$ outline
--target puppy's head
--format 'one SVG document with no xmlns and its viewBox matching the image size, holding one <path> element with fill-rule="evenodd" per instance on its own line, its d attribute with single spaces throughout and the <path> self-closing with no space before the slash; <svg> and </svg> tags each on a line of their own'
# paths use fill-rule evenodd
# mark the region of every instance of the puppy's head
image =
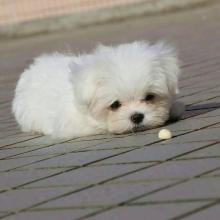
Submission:
<svg viewBox="0 0 220 220">
<path fill-rule="evenodd" d="M 178 82 L 179 68 L 177 58 L 173 48 L 163 43 L 158 43 L 154 45 L 150 45 L 144 42 L 135 42 L 130 44 L 125 44 L 114 47 L 99 46 L 95 51 L 93 55 L 88 56 L 81 75 L 82 80 L 78 90 L 80 100 L 87 106 L 90 113 L 97 121 L 111 133 L 122 133 L 147 129 L 161 125 L 169 118 L 170 109 L 173 102 L 178 91 Z"/>
</svg>

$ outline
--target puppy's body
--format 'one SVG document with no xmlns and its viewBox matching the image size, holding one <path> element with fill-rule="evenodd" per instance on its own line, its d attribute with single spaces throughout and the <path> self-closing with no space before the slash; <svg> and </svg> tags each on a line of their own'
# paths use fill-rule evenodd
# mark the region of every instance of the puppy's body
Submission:
<svg viewBox="0 0 220 220">
<path fill-rule="evenodd" d="M 33 65 L 23 73 L 18 83 L 16 90 L 16 97 L 13 103 L 13 109 L 17 120 L 21 126 L 23 131 L 29 131 L 42 133 L 56 137 L 71 137 L 92 134 L 97 132 L 103 130 L 99 125 L 90 115 L 86 108 L 78 105 L 74 92 L 74 85 L 71 80 L 75 73 L 71 71 L 70 64 L 74 62 L 78 64 L 83 57 L 77 58 L 69 55 L 57 54 L 52 55 L 44 55 L 36 59 Z"/>
<path fill-rule="evenodd" d="M 59 54 L 44 55 L 36 59 L 32 65 L 26 70 L 22 74 L 18 83 L 15 96 L 13 103 L 13 111 L 17 120 L 23 131 L 38 132 L 55 137 L 68 138 L 94 134 L 99 134 L 108 132 L 121 133 L 127 132 L 133 130 L 139 130 L 154 127 L 162 124 L 167 120 L 178 89 L 177 83 L 178 79 L 179 71 L 177 59 L 175 54 L 171 48 L 161 43 L 154 45 L 149 45 L 143 42 L 133 42 L 135 43 L 121 45 L 114 47 L 99 46 L 92 54 L 79 56 Z"/>
</svg>

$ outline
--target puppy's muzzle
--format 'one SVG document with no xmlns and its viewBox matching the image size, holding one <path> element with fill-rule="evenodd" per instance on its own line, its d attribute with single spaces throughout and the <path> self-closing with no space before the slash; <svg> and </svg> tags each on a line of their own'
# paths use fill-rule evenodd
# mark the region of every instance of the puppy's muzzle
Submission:
<svg viewBox="0 0 220 220">
<path fill-rule="evenodd" d="M 143 120 L 144 118 L 144 114 L 140 113 L 133 113 L 135 114 L 131 115 L 130 120 L 136 125 L 140 124 Z"/>
</svg>

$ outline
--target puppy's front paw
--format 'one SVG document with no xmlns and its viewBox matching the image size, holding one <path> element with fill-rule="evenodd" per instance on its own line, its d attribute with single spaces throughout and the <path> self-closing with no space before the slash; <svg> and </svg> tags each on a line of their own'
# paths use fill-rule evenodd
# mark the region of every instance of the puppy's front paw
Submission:
<svg viewBox="0 0 220 220">
<path fill-rule="evenodd" d="M 179 101 L 175 101 L 172 105 L 170 111 L 170 116 L 169 120 L 172 121 L 174 121 L 179 120 L 185 111 L 185 105 L 184 103 Z"/>
</svg>

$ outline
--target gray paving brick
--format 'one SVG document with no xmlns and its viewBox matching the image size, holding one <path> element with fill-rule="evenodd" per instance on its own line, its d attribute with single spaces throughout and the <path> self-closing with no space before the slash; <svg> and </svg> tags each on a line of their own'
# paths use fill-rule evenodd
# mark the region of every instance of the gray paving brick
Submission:
<svg viewBox="0 0 220 220">
<path fill-rule="evenodd" d="M 196 116 L 196 118 L 210 117 L 217 116 L 219 119 L 220 113 L 220 108 L 209 112 L 205 114 Z"/>
<path fill-rule="evenodd" d="M 181 143 L 192 142 L 209 141 L 220 141 L 219 130 L 219 128 L 208 128 L 204 129 L 192 132 L 185 135 L 174 138 L 169 140 L 165 140 L 164 143 Z"/>
<path fill-rule="evenodd" d="M 191 104 L 198 103 L 203 101 L 214 97 L 214 96 L 218 96 L 219 94 L 219 92 L 213 93 L 215 94 L 211 93 L 204 92 L 204 93 L 197 94 L 186 97 L 183 97 L 179 99 L 186 104 Z M 218 83 L 214 84 L 214 82 L 213 81 L 212 85 L 214 86 L 215 84 L 217 87 Z"/>
<path fill-rule="evenodd" d="M 212 176 L 210 177 L 216 176 L 220 177 L 220 169 L 217 169 L 212 172 L 208 172 L 210 173 L 205 174 L 205 176 Z"/>
<path fill-rule="evenodd" d="M 209 86 L 201 87 L 193 87 L 195 86 L 184 88 L 184 86 L 181 90 L 180 98 L 181 97 L 185 97 L 190 95 L 195 94 L 202 92 L 207 91 L 210 93 L 211 92 L 219 92 L 220 94 L 220 90 L 218 86 L 209 85 L 211 86 L 207 87 Z M 186 80 L 188 80 L 187 77 Z"/>
<path fill-rule="evenodd" d="M 178 158 L 179 159 L 188 159 L 208 157 L 219 157 L 220 159 L 220 143 L 213 145 L 204 149 L 199 150 L 183 156 Z"/>
<path fill-rule="evenodd" d="M 198 116 L 199 115 L 205 115 L 205 113 L 212 111 L 208 108 L 204 109 L 206 108 L 199 108 L 201 109 L 190 110 L 186 111 L 182 117 L 182 119 L 186 119 L 190 118 L 190 119 Z M 205 116 L 204 118 L 206 118 Z"/>
<path fill-rule="evenodd" d="M 35 135 L 32 135 L 24 133 L 25 134 L 10 136 L 10 138 L 8 138 L 2 139 L 2 142 L 0 146 L 1 146 L 1 150 L 13 147 L 30 147 L 34 146 L 35 147 L 42 146 L 46 146 L 52 144 L 58 143 L 61 141 L 57 140 L 52 140 L 51 138 L 44 136 L 40 137 Z M 7 142 L 9 143 L 6 143 Z"/>
<path fill-rule="evenodd" d="M 49 219 L 54 220 L 72 220 L 83 216 L 93 212 L 97 211 L 97 209 L 77 209 L 65 210 L 61 210 L 57 209 L 59 210 L 54 210 L 31 212 L 22 212 L 15 215 L 10 216 L 5 219 L 10 220 L 37 220 L 41 219 L 45 220 Z"/>
<path fill-rule="evenodd" d="M 88 219 L 95 220 L 132 220 L 136 219 L 141 220 L 151 219 L 160 220 L 170 219 L 176 216 L 192 210 L 196 208 L 198 208 L 207 203 L 203 202 L 198 202 L 192 203 L 188 202 L 190 203 L 172 204 L 158 204 L 143 206 L 129 206 L 116 208 L 112 210 L 96 215 Z"/>
<path fill-rule="evenodd" d="M 206 146 L 212 143 L 210 142 L 197 142 L 193 143 L 171 144 L 162 145 L 156 144 L 152 146 L 150 146 L 138 149 L 118 156 L 101 161 L 95 164 L 122 163 L 136 162 L 138 163 L 142 162 L 159 161 L 163 161 L 178 155 L 197 149 L 203 146 Z"/>
<path fill-rule="evenodd" d="M 42 160 L 49 157 L 49 156 L 45 154 L 45 155 L 40 156 L 36 156 L 23 158 L 19 158 L 15 160 L 14 159 L 0 160 L 0 172 L 3 172 L 8 170 L 13 169 L 17 167 L 24 166 L 24 165 L 33 163 L 37 161 Z"/>
<path fill-rule="evenodd" d="M 197 88 L 203 88 L 216 87 L 220 84 L 215 80 L 213 79 L 209 79 L 211 80 L 205 82 L 199 81 L 198 80 L 203 76 L 202 72 L 201 74 L 197 76 L 192 79 L 189 80 L 189 79 L 184 82 L 181 82 L 180 80 L 180 87 L 181 91 L 183 88 L 185 89 L 194 87 L 196 85 Z M 182 97 L 182 101 L 186 102 L 188 104 L 192 104 L 197 103 L 203 101 L 208 99 L 206 98 L 210 98 L 210 96 L 208 95 L 206 95 L 202 92 L 198 92 L 198 93 L 190 95 L 186 97 Z M 219 68 L 219 65 L 217 68 L 217 65 L 214 69 L 214 71 L 219 71 L 215 69 Z M 196 98 L 200 97 L 199 98 L 199 99 Z M 213 75 L 215 75 L 214 73 Z M 207 92 L 208 94 L 208 91 Z"/>
<path fill-rule="evenodd" d="M 0 194 L 0 211 L 11 212 L 15 212 L 18 210 L 26 208 L 34 205 L 37 203 L 45 201 L 55 196 L 57 196 L 67 192 L 71 189 L 67 187 L 61 187 L 59 188 L 54 188 L 50 189 L 46 188 L 36 189 L 24 189 L 14 190 L 3 193 Z"/>
<path fill-rule="evenodd" d="M 111 139 L 97 139 L 99 140 L 95 140 L 89 141 L 91 140 L 82 141 L 66 142 L 61 144 L 57 144 L 46 148 L 40 149 L 34 152 L 34 153 L 38 154 L 59 153 L 66 153 L 83 150 L 88 148 L 89 147 L 98 146 L 103 144 L 108 143 L 112 141 Z M 28 155 L 29 153 L 28 153 L 24 155 Z M 30 154 L 31 155 L 31 152 Z"/>
<path fill-rule="evenodd" d="M 9 214 L 9 212 L 0 212 L 0 217 L 2 217 Z"/>
<path fill-rule="evenodd" d="M 40 138 L 35 138 L 30 140 L 19 142 L 16 143 L 11 145 L 0 148 L 1 156 L 0 154 L 0 159 L 2 159 L 8 156 L 12 156 L 20 153 L 21 154 L 24 152 L 33 150 L 48 146 L 49 145 L 53 144 L 53 142 L 57 142 L 52 140 L 48 140 L 47 141 L 48 137 L 38 137 Z M 9 139 L 11 138 L 10 136 Z M 11 150 L 11 154 L 10 152 Z"/>
<path fill-rule="evenodd" d="M 43 180 L 36 182 L 30 184 L 25 187 L 45 187 L 62 186 L 66 185 L 73 186 L 77 188 L 80 188 L 106 180 L 116 176 L 121 175 L 127 172 L 131 172 L 132 171 L 140 168 L 144 166 L 145 165 L 135 165 L 131 164 L 133 165 L 119 165 L 121 166 L 114 165 L 94 167 L 94 166 L 79 168 L 81 169 L 76 169 L 69 172 L 65 172 L 56 176 Z"/>
<path fill-rule="evenodd" d="M 214 118 L 191 118 L 184 120 L 179 121 L 175 123 L 171 124 L 167 126 L 166 127 L 170 129 L 172 131 L 185 131 L 183 130 L 187 131 L 200 129 L 206 126 L 208 126 L 214 124 L 219 121 L 220 123 L 220 115 L 218 118 L 217 116 Z"/>
<path fill-rule="evenodd" d="M 5 148 L 0 151 L 1 154 L 0 159 L 2 159 L 9 156 L 14 158 L 28 156 L 33 156 L 38 155 L 36 156 L 43 155 L 52 155 L 66 153 L 84 149 L 85 148 L 99 145 L 102 143 L 104 143 L 108 141 L 106 140 L 100 139 L 102 140 L 96 140 L 92 141 L 92 143 L 89 141 L 85 141 L 81 142 L 77 141 L 70 143 L 58 143 L 52 144 L 54 143 L 41 142 L 37 144 L 33 143 L 23 143 L 16 144 L 12 146 L 8 147 Z"/>
<path fill-rule="evenodd" d="M 26 171 L 9 172 L 1 173 L 0 176 L 1 176 L 0 181 L 0 191 L 3 190 L 9 189 L 13 187 L 15 187 L 22 184 L 36 180 L 37 180 L 40 178 L 46 177 L 47 176 L 52 175 L 58 171 L 54 170 L 32 170 L 24 170 Z"/>
<path fill-rule="evenodd" d="M 121 184 L 107 184 L 99 185 L 77 193 L 75 193 L 41 205 L 37 208 L 50 208 L 67 207 L 65 206 L 74 207 L 101 207 L 105 207 L 113 205 L 127 200 L 140 195 L 168 185 L 174 181 L 162 181 L 164 182 L 149 183 L 151 182 L 145 183 L 141 183 L 131 184 L 127 183 Z"/>
<path fill-rule="evenodd" d="M 158 141 L 157 134 L 157 130 L 153 130 L 155 131 L 148 131 L 142 132 L 132 135 L 131 134 L 124 136 L 116 136 L 111 142 L 107 142 L 99 145 L 97 146 L 93 146 L 86 148 L 89 150 L 109 149 L 122 148 L 129 148 L 146 145 L 152 143 L 156 141 Z"/>
<path fill-rule="evenodd" d="M 37 148 L 37 146 L 32 146 L 34 147 L 22 147 L 24 148 L 18 147 L 12 148 L 0 149 L 0 159 L 4 159 L 4 158 L 19 154 L 23 154 L 21 153 L 32 150 Z"/>
<path fill-rule="evenodd" d="M 16 135 L 15 137 L 5 138 L 0 140 L 0 147 L 3 147 L 7 145 L 11 145 L 16 143 L 19 142 L 27 141 L 35 137 L 30 136 L 26 136 L 26 134 L 23 138 L 23 136 L 19 137 Z"/>
<path fill-rule="evenodd" d="M 94 161 L 106 158 L 111 156 L 116 155 L 126 150 L 121 150 L 117 149 L 119 150 L 109 150 L 98 152 L 92 151 L 94 152 L 81 152 L 69 153 L 64 155 L 58 156 L 42 161 L 39 163 L 35 163 L 25 166 L 27 167 L 35 169 L 35 168 L 39 168 L 44 167 L 42 168 L 49 167 L 64 167 L 69 166 L 67 167 L 73 166 L 71 167 L 77 166 L 81 166 L 85 164 L 90 163 Z"/>
<path fill-rule="evenodd" d="M 65 154 L 52 156 L 47 154 L 40 156 L 27 157 L 14 159 L 9 159 L 0 161 L 1 164 L 2 162 L 2 167 L 1 171 L 15 170 L 18 168 L 33 169 L 49 167 L 51 168 L 56 167 L 60 168 L 61 167 L 71 167 L 80 166 L 103 158 L 112 156 L 116 154 L 116 155 L 122 152 L 124 150 L 118 150 L 110 151 L 112 150 L 106 151 L 108 150 L 101 152 L 98 153 L 94 151 L 95 152 L 76 152 Z"/>
<path fill-rule="evenodd" d="M 196 88 L 192 86 L 193 87 L 187 87 L 189 88 L 184 87 L 181 89 L 181 93 L 179 97 L 185 97 L 190 95 L 193 94 L 200 92 L 201 92 L 207 89 L 207 87 L 203 88 L 205 87 L 198 87 L 200 88 L 196 87 Z"/>
<path fill-rule="evenodd" d="M 7 131 L 9 130 L 2 130 L 4 131 L 0 131 L 0 137 L 1 139 L 4 138 L 6 139 L 12 136 L 17 135 L 19 136 L 21 133 L 21 131 L 15 130 Z M 1 150 L 1 146 L 0 148 Z"/>
<path fill-rule="evenodd" d="M 208 104 L 206 103 L 210 104 L 215 103 L 219 103 L 220 101 L 220 96 L 219 95 L 216 97 L 213 96 L 213 98 L 211 98 L 208 100 L 200 102 L 200 104 Z"/>
<path fill-rule="evenodd" d="M 213 220 L 218 220 L 218 219 L 220 215 L 220 205 L 218 204 L 212 207 L 210 207 L 195 213 L 189 216 L 187 216 L 187 220 L 208 220 L 206 219 Z"/>
<path fill-rule="evenodd" d="M 207 200 L 211 199 L 215 200 L 220 198 L 220 178 L 216 177 L 211 178 L 207 177 L 208 178 L 196 178 L 178 185 L 171 187 L 159 192 L 157 192 L 153 194 L 139 199 L 133 202 L 133 203 L 137 202 L 148 202 L 155 201 L 159 202 L 166 201 L 188 200 L 192 199 L 201 200 L 207 199 Z"/>
<path fill-rule="evenodd" d="M 220 124 L 215 124 L 217 125 L 210 126 L 210 128 L 220 128 Z"/>
<path fill-rule="evenodd" d="M 220 166 L 220 160 L 218 159 L 213 159 L 205 160 L 200 159 L 196 160 L 176 161 L 171 161 L 164 163 L 162 163 L 144 170 L 125 176 L 124 176 L 113 181 L 114 182 L 125 182 L 142 181 L 144 180 L 147 181 L 169 179 L 181 179 L 190 178 L 201 173 L 215 168 Z"/>
</svg>

